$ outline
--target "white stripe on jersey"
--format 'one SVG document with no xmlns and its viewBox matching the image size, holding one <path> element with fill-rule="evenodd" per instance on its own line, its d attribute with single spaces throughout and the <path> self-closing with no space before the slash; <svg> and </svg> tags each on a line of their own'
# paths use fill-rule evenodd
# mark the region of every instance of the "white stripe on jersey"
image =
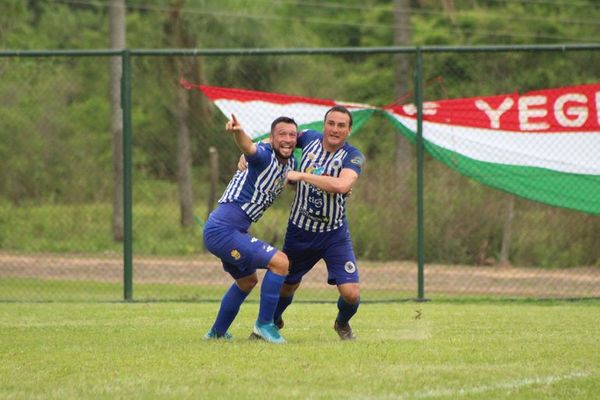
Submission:
<svg viewBox="0 0 600 400">
<path fill-rule="evenodd" d="M 298 227 L 311 232 L 324 232 L 334 230 L 340 227 L 344 223 L 346 194 L 330 193 L 326 192 L 304 182 L 298 182 L 296 194 L 290 215 L 290 222 Z M 348 154 L 347 150 L 342 147 L 333 153 L 329 153 L 324 150 L 320 139 L 314 139 L 304 146 L 299 171 L 321 175 L 325 173 L 330 176 L 338 177 L 342 169 L 342 161 Z"/>
<path fill-rule="evenodd" d="M 228 185 L 218 202 L 219 203 L 231 202 L 238 198 L 240 194 L 245 182 L 248 175 L 248 169 L 243 171 L 237 170 Z"/>
<path fill-rule="evenodd" d="M 271 150 L 269 164 L 261 171 L 257 170 L 250 165 L 246 170 L 236 172 L 218 202 L 221 203 L 228 203 L 232 202 L 239 203 L 241 207 L 251 219 L 255 222 L 260 218 L 265 211 L 283 191 L 283 185 L 287 171 L 294 169 L 295 161 L 292 156 L 286 164 L 280 164 L 276 157 L 275 153 Z"/>
</svg>

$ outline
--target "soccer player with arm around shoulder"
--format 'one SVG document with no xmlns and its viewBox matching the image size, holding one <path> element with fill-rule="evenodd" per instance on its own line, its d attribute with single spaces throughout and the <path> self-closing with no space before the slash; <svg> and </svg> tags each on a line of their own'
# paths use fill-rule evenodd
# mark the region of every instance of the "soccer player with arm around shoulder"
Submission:
<svg viewBox="0 0 600 400">
<path fill-rule="evenodd" d="M 346 142 L 352 128 L 352 115 L 344 106 L 334 106 L 325 114 L 323 133 L 310 130 L 299 133 L 297 146 L 303 151 L 298 171 L 288 171 L 286 180 L 296 183 L 296 193 L 289 220 L 283 250 L 290 260 L 290 270 L 281 291 L 281 295 L 274 317 L 275 323 L 280 329 L 284 326 L 282 314 L 291 303 L 304 275 L 309 272 L 321 258 L 325 261 L 328 272 L 328 283 L 337 286 L 340 295 L 337 302 L 338 313 L 334 323 L 334 328 L 342 340 L 354 340 L 355 336 L 349 323 L 350 319 L 356 314 L 360 301 L 359 275 L 346 215 L 346 200 L 353 186 L 357 181 L 366 160 L 361 152 Z"/>
<path fill-rule="evenodd" d="M 227 122 L 225 129 L 231 133 L 236 144 L 243 153 L 248 165 L 246 170 L 236 172 L 219 200 L 219 205 L 210 215 L 204 227 L 204 240 L 206 248 L 213 254 L 221 259 L 224 270 L 235 280 L 223 297 L 215 322 L 211 328 L 205 335 L 205 339 L 232 339 L 228 330 L 237 315 L 241 305 L 258 282 L 257 269 L 267 268 L 261 285 L 259 311 L 252 336 L 272 343 L 285 343 L 273 319 L 281 288 L 288 271 L 289 263 L 287 256 L 269 244 L 249 235 L 248 230 L 252 223 L 258 221 L 265 211 L 281 193 L 284 189 L 286 173 L 295 169 L 295 160 L 292 156 L 297 140 L 297 124 L 292 118 L 280 117 L 274 120 L 271 126 L 269 143 L 254 143 L 245 133 L 236 117 L 232 114 L 232 119 Z"/>
</svg>

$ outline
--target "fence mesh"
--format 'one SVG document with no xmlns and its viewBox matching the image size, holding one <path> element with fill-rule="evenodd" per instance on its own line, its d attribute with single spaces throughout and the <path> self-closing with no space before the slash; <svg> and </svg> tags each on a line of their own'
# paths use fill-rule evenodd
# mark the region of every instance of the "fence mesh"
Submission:
<svg viewBox="0 0 600 400">
<path fill-rule="evenodd" d="M 339 54 L 295 55 L 132 56 L 133 185 L 133 296 L 135 300 L 218 300 L 232 281 L 215 257 L 203 250 L 201 229 L 209 211 L 235 171 L 239 152 L 224 128 L 225 116 L 198 91 L 184 91 L 179 85 L 180 77 L 198 83 L 385 106 L 392 102 L 402 107 L 414 101 L 415 54 Z M 109 57 L 0 57 L 0 228 L 0 301 L 117 301 L 123 299 L 123 243 L 113 237 L 113 176 Z M 502 172 L 452 168 L 426 143 L 424 179 L 425 245 L 425 297 L 434 298 L 475 296 L 482 297 L 574 298 L 600 296 L 600 221 L 598 216 L 537 203 L 485 185 L 485 176 Z M 385 301 L 417 297 L 417 166 L 414 141 L 404 135 L 381 113 L 377 113 L 350 138 L 350 142 L 364 153 L 368 161 L 348 203 L 348 217 L 361 276 L 362 300 Z M 452 51 L 425 53 L 423 59 L 424 101 L 430 102 L 596 83 L 600 77 L 588 67 L 600 63 L 600 51 L 505 51 L 494 52 Z M 281 248 L 293 195 L 288 189 L 252 228 L 251 234 Z M 334 301 L 338 292 L 326 283 L 326 267 L 321 261 L 306 277 L 295 298 L 300 301 Z M 598 96 L 585 106 L 598 125 Z M 375 65 L 387 72 L 375 76 L 364 73 Z M 398 65 L 405 69 L 399 80 L 394 78 Z"/>
</svg>

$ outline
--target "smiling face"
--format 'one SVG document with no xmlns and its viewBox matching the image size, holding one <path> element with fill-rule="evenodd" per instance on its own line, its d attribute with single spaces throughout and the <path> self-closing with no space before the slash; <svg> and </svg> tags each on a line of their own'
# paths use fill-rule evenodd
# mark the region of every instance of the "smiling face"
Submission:
<svg viewBox="0 0 600 400">
<path fill-rule="evenodd" d="M 284 161 L 288 159 L 292 156 L 297 140 L 297 127 L 292 123 L 278 122 L 271 131 L 270 138 L 271 145 L 276 155 L 280 161 Z"/>
<path fill-rule="evenodd" d="M 326 151 L 331 152 L 335 151 L 343 146 L 347 138 L 351 131 L 351 125 L 350 116 L 343 112 L 332 110 L 326 115 L 324 123 L 324 131 L 323 146 Z"/>
</svg>

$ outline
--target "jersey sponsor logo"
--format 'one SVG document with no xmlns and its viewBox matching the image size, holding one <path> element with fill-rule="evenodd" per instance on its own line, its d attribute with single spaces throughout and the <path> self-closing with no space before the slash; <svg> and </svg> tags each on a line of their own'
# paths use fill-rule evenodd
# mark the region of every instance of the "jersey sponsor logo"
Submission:
<svg viewBox="0 0 600 400">
<path fill-rule="evenodd" d="M 357 157 L 352 158 L 350 162 L 356 165 L 361 166 L 364 164 L 364 158 L 360 156 L 355 156 Z"/>
<path fill-rule="evenodd" d="M 305 208 L 300 208 L 300 213 L 304 216 L 312 220 L 324 223 L 328 223 L 330 219 L 326 216 L 322 216 L 314 215 L 311 210 L 309 210 Z"/>
<path fill-rule="evenodd" d="M 344 268 L 347 273 L 354 273 L 356 270 L 356 265 L 351 261 L 349 261 L 345 263 Z"/>
<path fill-rule="evenodd" d="M 325 171 L 325 167 L 323 166 L 315 166 L 311 165 L 306 169 L 306 173 L 312 174 L 315 175 L 323 175 L 323 174 Z"/>
<path fill-rule="evenodd" d="M 241 256 L 240 252 L 237 250 L 235 249 L 231 251 L 230 254 L 236 261 L 239 260 L 240 260 Z"/>
<path fill-rule="evenodd" d="M 322 208 L 323 206 L 323 198 L 319 196 L 320 197 L 314 196 L 309 196 L 308 199 L 308 203 L 316 208 Z"/>
</svg>

